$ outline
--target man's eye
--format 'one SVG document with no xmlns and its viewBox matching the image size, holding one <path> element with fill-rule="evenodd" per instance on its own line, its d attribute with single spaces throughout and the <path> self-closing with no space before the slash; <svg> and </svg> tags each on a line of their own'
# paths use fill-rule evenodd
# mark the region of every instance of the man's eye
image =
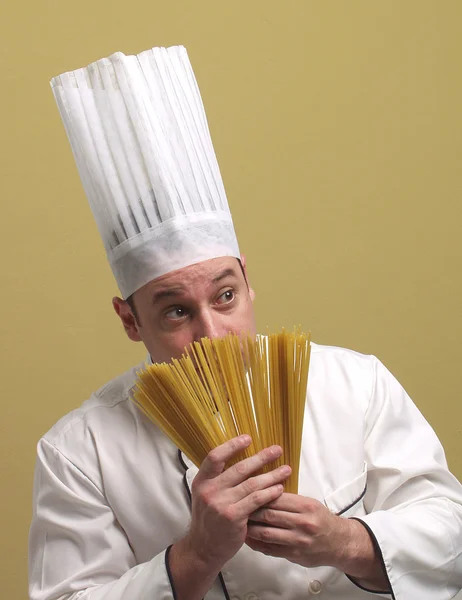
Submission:
<svg viewBox="0 0 462 600">
<path fill-rule="evenodd" d="M 175 307 L 166 312 L 166 317 L 172 320 L 178 320 L 184 318 L 186 315 L 186 311 L 184 308 L 180 307 Z"/>
<path fill-rule="evenodd" d="M 219 296 L 218 300 L 218 304 L 227 304 L 233 301 L 235 297 L 235 294 L 233 290 L 228 290 Z"/>
</svg>

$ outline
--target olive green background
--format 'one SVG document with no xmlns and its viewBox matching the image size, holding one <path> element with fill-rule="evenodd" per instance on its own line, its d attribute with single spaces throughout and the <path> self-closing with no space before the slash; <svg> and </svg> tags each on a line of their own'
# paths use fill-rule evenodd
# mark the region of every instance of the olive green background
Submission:
<svg viewBox="0 0 462 600">
<path fill-rule="evenodd" d="M 35 445 L 39 437 L 63 414 L 80 404 L 90 392 L 143 357 L 143 347 L 127 341 L 111 307 L 110 298 L 117 293 L 48 83 L 51 76 L 83 66 L 113 52 L 136 53 L 155 45 L 186 45 L 200 85 L 242 249 L 248 260 L 250 279 L 257 292 L 256 308 L 259 328 L 301 325 L 320 343 L 339 345 L 378 355 L 405 386 L 444 443 L 451 469 L 462 478 L 460 376 L 462 359 L 461 118 L 462 3 L 458 1 L 310 1 L 255 0 L 97 1 L 19 1 L 3 6 L 0 19 L 1 129 L 0 157 L 1 229 L 0 241 L 1 277 L 0 311 L 2 406 L 1 435 L 2 595 L 10 600 L 26 599 L 26 559 Z"/>
</svg>

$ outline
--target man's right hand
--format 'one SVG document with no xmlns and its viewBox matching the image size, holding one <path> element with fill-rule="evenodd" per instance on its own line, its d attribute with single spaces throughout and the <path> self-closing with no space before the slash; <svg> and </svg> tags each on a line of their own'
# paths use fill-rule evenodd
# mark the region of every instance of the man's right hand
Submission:
<svg viewBox="0 0 462 600">
<path fill-rule="evenodd" d="M 263 474 L 255 475 L 255 473 L 281 456 L 283 450 L 278 446 L 273 446 L 239 462 L 224 471 L 226 463 L 250 445 L 252 439 L 247 434 L 232 439 L 211 451 L 203 462 L 192 484 L 192 517 L 189 533 L 171 548 L 169 562 L 178 598 L 202 598 L 211 586 L 221 568 L 241 547 L 246 539 L 248 518 L 253 512 L 279 497 L 283 492 L 283 483 L 290 474 L 291 470 L 289 466 L 283 466 Z M 191 585 L 196 579 L 198 584 Z"/>
</svg>

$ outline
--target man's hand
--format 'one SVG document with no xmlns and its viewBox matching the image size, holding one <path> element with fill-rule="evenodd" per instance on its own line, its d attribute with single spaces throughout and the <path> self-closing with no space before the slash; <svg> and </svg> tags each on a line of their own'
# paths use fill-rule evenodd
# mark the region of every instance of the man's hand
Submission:
<svg viewBox="0 0 462 600">
<path fill-rule="evenodd" d="M 265 507 L 257 510 L 250 517 L 246 542 L 252 549 L 272 556 L 285 558 L 290 561 L 307 567 L 332 566 L 357 579 L 364 585 L 376 590 L 388 590 L 388 583 L 368 532 L 360 522 L 336 516 L 317 500 L 296 495 L 285 493 Z"/>
<path fill-rule="evenodd" d="M 266 507 L 258 510 L 251 515 L 246 542 L 253 549 L 274 556 L 279 556 L 306 567 L 329 566 L 335 566 L 340 562 L 345 550 L 345 520 L 333 514 L 322 504 L 316 500 L 292 494 L 285 493 Z"/>
<path fill-rule="evenodd" d="M 287 466 L 280 467 L 268 473 L 254 475 L 263 467 L 281 456 L 283 450 L 278 446 L 272 446 L 224 470 L 226 463 L 250 445 L 251 439 L 247 434 L 233 439 L 211 451 L 203 462 L 192 484 L 192 517 L 189 533 L 171 548 L 169 561 L 177 596 L 190 600 L 203 597 L 210 587 L 221 568 L 240 548 L 246 540 L 249 515 L 278 498 L 283 492 L 283 483 L 292 470 Z"/>
<path fill-rule="evenodd" d="M 247 522 L 250 514 L 279 497 L 283 492 L 282 482 L 290 475 L 290 468 L 285 466 L 265 474 L 254 476 L 256 472 L 282 455 L 282 449 L 278 446 L 272 446 L 247 459 L 243 460 L 224 471 L 226 462 L 252 443 L 249 436 L 240 436 L 212 450 L 202 464 L 199 471 L 192 484 L 192 518 L 189 536 L 191 546 L 202 560 L 216 562 L 222 565 L 232 557 L 244 543 L 247 535 Z"/>
</svg>

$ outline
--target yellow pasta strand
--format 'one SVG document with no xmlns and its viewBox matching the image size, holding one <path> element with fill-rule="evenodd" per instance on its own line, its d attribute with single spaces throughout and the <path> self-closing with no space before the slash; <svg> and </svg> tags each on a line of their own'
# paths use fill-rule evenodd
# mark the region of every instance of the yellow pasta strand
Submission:
<svg viewBox="0 0 462 600">
<path fill-rule="evenodd" d="M 205 338 L 190 345 L 180 359 L 173 359 L 171 363 L 154 364 L 139 372 L 133 399 L 145 415 L 157 425 L 198 467 L 211 449 L 236 436 L 247 432 L 254 442 L 241 455 L 229 463 L 226 467 L 273 444 L 280 444 L 283 449 L 283 456 L 262 470 L 267 472 L 282 464 L 290 464 L 293 472 L 285 484 L 285 491 L 296 494 L 298 490 L 299 468 L 310 355 L 310 336 L 297 329 L 290 333 L 285 331 L 267 336 L 255 336 L 230 334 L 222 338 L 212 340 Z"/>
</svg>

